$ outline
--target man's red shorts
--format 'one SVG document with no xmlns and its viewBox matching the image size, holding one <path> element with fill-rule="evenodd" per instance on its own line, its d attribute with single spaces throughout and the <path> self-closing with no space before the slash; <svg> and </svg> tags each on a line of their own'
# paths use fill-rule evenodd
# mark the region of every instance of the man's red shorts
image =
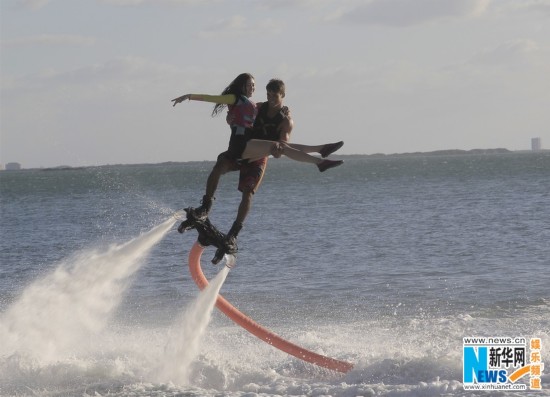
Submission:
<svg viewBox="0 0 550 397">
<path fill-rule="evenodd" d="M 253 194 L 258 190 L 264 175 L 267 164 L 267 157 L 251 162 L 233 159 L 226 151 L 218 156 L 218 161 L 223 161 L 227 171 L 240 171 L 238 190 L 242 192 L 249 189 Z"/>
</svg>

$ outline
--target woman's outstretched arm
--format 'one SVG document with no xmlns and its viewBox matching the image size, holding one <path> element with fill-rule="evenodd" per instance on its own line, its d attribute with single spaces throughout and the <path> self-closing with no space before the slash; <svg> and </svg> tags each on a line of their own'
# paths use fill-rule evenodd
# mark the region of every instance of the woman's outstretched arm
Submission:
<svg viewBox="0 0 550 397">
<path fill-rule="evenodd" d="M 236 100 L 236 96 L 232 94 L 220 95 L 191 94 L 186 94 L 172 100 L 173 106 L 186 100 L 192 100 L 208 102 L 220 104 L 225 104 L 230 105 L 234 104 Z"/>
</svg>

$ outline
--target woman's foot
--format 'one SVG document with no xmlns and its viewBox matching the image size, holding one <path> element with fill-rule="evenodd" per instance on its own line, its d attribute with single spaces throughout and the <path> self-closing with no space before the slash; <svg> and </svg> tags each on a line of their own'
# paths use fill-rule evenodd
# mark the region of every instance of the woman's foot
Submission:
<svg viewBox="0 0 550 397">
<path fill-rule="evenodd" d="M 330 168 L 336 167 L 341 165 L 342 163 L 343 165 L 343 160 L 332 160 L 326 159 L 328 160 L 324 160 L 318 164 L 317 165 L 318 168 L 320 172 L 323 172 Z"/>
<path fill-rule="evenodd" d="M 342 140 L 338 142 L 324 145 L 324 146 L 320 151 L 319 153 L 321 154 L 322 158 L 324 158 L 328 156 L 342 147 L 344 143 Z"/>
</svg>

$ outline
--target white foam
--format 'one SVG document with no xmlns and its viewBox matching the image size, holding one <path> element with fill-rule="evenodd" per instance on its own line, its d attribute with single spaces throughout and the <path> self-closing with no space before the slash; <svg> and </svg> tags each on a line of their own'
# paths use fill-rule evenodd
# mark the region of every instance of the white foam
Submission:
<svg viewBox="0 0 550 397">
<path fill-rule="evenodd" d="M 24 355 L 43 363 L 53 362 L 85 351 L 90 348 L 90 337 L 103 329 L 114 310 L 119 304 L 132 276 L 140 267 L 153 246 L 161 240 L 175 222 L 175 218 L 171 218 L 127 243 L 113 246 L 104 251 L 83 251 L 64 261 L 51 273 L 27 287 L 17 301 L 9 307 L 0 319 L 0 356 Z"/>
<path fill-rule="evenodd" d="M 367 319 L 355 323 L 318 326 L 305 332 L 304 326 L 289 326 L 281 323 L 275 327 L 280 333 L 313 350 L 351 361 L 356 365 L 348 374 L 339 374 L 305 363 L 283 353 L 252 336 L 220 315 L 214 325 L 206 327 L 202 300 L 215 295 L 207 292 L 199 296 L 172 325 L 151 328 L 130 326 L 108 327 L 98 337 L 95 351 L 58 362 L 37 366 L 14 357 L 0 363 L 0 395 L 78 395 L 115 396 L 217 396 L 284 395 L 339 396 L 372 395 L 408 397 L 412 396 L 465 395 L 461 383 L 461 344 L 463 334 L 472 334 L 471 326 L 476 322 L 475 329 L 491 329 L 501 332 L 510 326 L 509 318 L 499 322 L 492 318 L 472 320 L 469 315 L 464 322 L 456 317 L 403 321 Z M 163 381 L 159 373 L 163 366 L 168 368 Z M 547 333 L 537 333 L 541 338 L 547 339 Z M 546 347 L 543 352 L 544 358 L 549 354 Z M 206 312 L 211 311 L 208 303 Z"/>
</svg>

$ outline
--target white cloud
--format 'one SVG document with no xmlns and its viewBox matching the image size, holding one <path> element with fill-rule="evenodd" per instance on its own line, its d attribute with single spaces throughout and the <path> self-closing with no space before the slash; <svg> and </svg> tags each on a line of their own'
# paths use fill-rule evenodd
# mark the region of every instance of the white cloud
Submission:
<svg viewBox="0 0 550 397">
<path fill-rule="evenodd" d="M 260 8 L 269 9 L 294 8 L 299 7 L 297 8 L 319 9 L 320 7 L 329 6 L 334 3 L 338 3 L 341 1 L 329 0 L 273 0 L 267 1 L 258 2 L 258 5 Z"/>
<path fill-rule="evenodd" d="M 136 6 L 148 4 L 151 5 L 167 4 L 172 5 L 202 5 L 212 3 L 219 3 L 224 0 L 95 0 L 101 3 L 116 6 Z M 37 10 L 42 8 L 51 3 L 54 0 L 18 0 L 19 4 L 26 8 L 33 10 Z"/>
<path fill-rule="evenodd" d="M 341 20 L 363 24 L 397 26 L 409 26 L 443 18 L 456 17 L 464 18 L 477 17 L 481 15 L 488 7 L 490 0 L 417 0 L 413 1 L 407 0 L 374 0 L 366 4 L 354 8 L 341 16 Z"/>
<path fill-rule="evenodd" d="M 166 4 L 173 5 L 189 5 L 200 4 L 202 5 L 210 3 L 216 3 L 221 1 L 219 0 L 209 0 L 211 1 L 203 0 L 99 0 L 100 2 L 108 5 L 121 6 L 135 6 L 147 4 L 152 5 Z"/>
<path fill-rule="evenodd" d="M 294 139 L 299 142 L 315 142 L 333 139 L 336 130 L 354 152 L 396 152 L 452 147 L 471 148 L 498 134 L 498 146 L 521 148 L 513 139 L 521 133 L 542 135 L 548 125 L 550 47 L 547 18 L 550 0 L 275 0 L 269 2 L 242 0 L 90 0 L 73 7 L 72 0 L 14 0 L 18 10 L 1 0 L 4 24 L 2 34 L 3 55 L 1 81 L 3 138 L 0 158 L 8 156 L 29 165 L 91 164 L 215 158 L 216 154 L 226 148 L 225 120 L 209 117 L 212 106 L 192 102 L 173 108 L 170 99 L 188 92 L 217 93 L 245 67 L 257 77 L 255 100 L 265 99 L 264 85 L 270 77 L 281 77 L 287 84 L 286 102 L 294 112 L 296 124 Z M 339 23 L 319 23 L 333 14 Z M 471 138 L 463 139 L 462 131 L 471 131 Z M 55 142 L 64 148 L 64 153 L 51 146 Z M 369 28 L 373 25 L 385 25 L 391 29 Z M 412 26 L 412 29 L 395 29 L 391 26 Z M 67 153 L 83 157 L 74 161 Z M 245 58 L 251 47 L 254 57 Z M 151 148 L 157 148 L 157 156 L 153 158 Z"/>
<path fill-rule="evenodd" d="M 23 7 L 28 8 L 33 10 L 37 10 L 45 6 L 50 3 L 50 0 L 19 0 L 19 2 Z"/>
<path fill-rule="evenodd" d="M 189 84 L 187 75 L 193 75 L 192 71 L 138 57 L 119 57 L 108 61 L 69 70 L 42 70 L 36 73 L 13 76 L 2 74 L 2 112 L 5 135 L 2 156 L 14 156 L 26 165 L 87 164 L 121 162 L 131 162 L 130 158 L 135 155 L 144 161 L 149 161 L 150 149 L 158 145 L 158 137 L 171 131 L 165 124 L 167 119 L 177 117 L 178 113 L 172 109 L 171 99 L 183 93 L 174 84 Z M 30 145 L 42 148 L 32 159 Z M 148 131 L 148 134 L 136 133 L 136 131 Z M 205 117 L 209 114 L 205 108 Z"/>
<path fill-rule="evenodd" d="M 103 101 L 115 101 L 136 102 L 145 101 L 152 95 L 156 95 L 160 92 L 170 92 L 167 83 L 175 81 L 185 81 L 185 71 L 179 69 L 170 65 L 153 62 L 143 58 L 135 57 L 121 57 L 102 63 L 66 71 L 51 70 L 44 70 L 38 73 L 15 76 L 2 75 L 2 96 L 12 102 L 23 100 L 29 96 L 45 98 L 49 102 L 59 104 L 66 100 L 75 101 L 95 101 L 99 104 Z"/>
<path fill-rule="evenodd" d="M 93 45 L 97 42 L 95 38 L 86 36 L 71 35 L 40 34 L 31 36 L 15 38 L 3 40 L 1 41 L 3 47 L 12 47 L 41 45 L 64 45 L 87 46 Z"/>
<path fill-rule="evenodd" d="M 236 15 L 231 17 L 222 19 L 211 25 L 210 27 L 199 32 L 199 37 L 206 38 L 217 38 L 238 37 L 243 36 L 252 32 L 256 36 L 264 34 L 279 34 L 284 28 L 285 24 L 268 19 L 265 19 L 252 22 L 248 20 L 243 15 Z"/>
<path fill-rule="evenodd" d="M 534 0 L 532 1 L 524 1 L 518 4 L 518 8 L 527 11 L 531 11 L 540 13 L 550 18 L 550 0 Z"/>
<path fill-rule="evenodd" d="M 480 65 L 508 67 L 515 67 L 523 65 L 527 65 L 539 55 L 543 55 L 544 51 L 538 43 L 532 40 L 524 39 L 519 39 L 505 42 L 495 47 L 483 50 L 472 57 L 468 63 Z"/>
</svg>

